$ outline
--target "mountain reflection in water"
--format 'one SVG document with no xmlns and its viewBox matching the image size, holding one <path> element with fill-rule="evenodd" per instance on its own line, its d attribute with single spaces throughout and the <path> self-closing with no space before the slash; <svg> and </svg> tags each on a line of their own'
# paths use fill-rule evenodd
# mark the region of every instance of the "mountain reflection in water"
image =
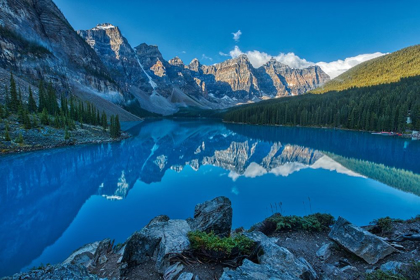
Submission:
<svg viewBox="0 0 420 280">
<path fill-rule="evenodd" d="M 271 214 L 270 204 L 282 202 L 286 214 L 306 215 L 312 210 L 329 212 L 336 216 L 343 215 L 356 223 L 365 223 L 375 218 L 388 215 L 398 218 L 407 218 L 420 213 L 420 163 L 420 143 L 397 138 L 388 138 L 357 132 L 302 128 L 268 127 L 226 124 L 210 121 L 181 121 L 162 120 L 143 122 L 128 129 L 133 137 L 118 143 L 81 146 L 0 157 L 0 238 L 5 241 L 0 246 L 0 276 L 10 274 L 28 266 L 61 261 L 75 249 L 83 244 L 109 237 L 121 242 L 134 231 L 140 229 L 153 217 L 160 214 L 167 214 L 174 219 L 192 217 L 195 204 L 219 195 L 229 196 L 234 207 L 234 226 L 248 227 Z"/>
</svg>

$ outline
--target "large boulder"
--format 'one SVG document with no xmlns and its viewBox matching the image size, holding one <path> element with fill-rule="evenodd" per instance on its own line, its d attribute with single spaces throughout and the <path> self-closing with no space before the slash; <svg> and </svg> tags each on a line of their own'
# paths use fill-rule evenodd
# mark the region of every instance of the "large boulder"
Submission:
<svg viewBox="0 0 420 280">
<path fill-rule="evenodd" d="M 76 264 L 82 265 L 87 267 L 91 263 L 94 256 L 100 243 L 99 241 L 97 242 L 87 244 L 76 250 L 62 263 L 65 264 Z"/>
<path fill-rule="evenodd" d="M 333 240 L 348 251 L 355 254 L 370 264 L 374 264 L 385 257 L 398 251 L 382 239 L 375 235 L 359 227 L 352 224 L 340 216 L 333 226 L 329 236 Z"/>
<path fill-rule="evenodd" d="M 231 202 L 228 198 L 224 197 L 218 197 L 195 206 L 194 219 L 190 222 L 192 230 L 196 230 L 203 231 L 209 233 L 212 231 L 216 234 L 222 237 L 225 237 L 230 235 L 232 224 L 232 209 Z"/>
<path fill-rule="evenodd" d="M 284 277 L 280 279 L 317 279 L 317 274 L 311 266 L 305 259 L 301 258 L 297 258 L 288 250 L 276 244 L 274 239 L 268 237 L 260 232 L 256 231 L 249 233 L 245 233 L 245 237 L 246 236 L 256 242 L 259 242 L 261 251 L 257 253 L 259 263 L 270 267 Z"/>
<path fill-rule="evenodd" d="M 121 262 L 128 264 L 127 268 L 146 263 L 150 260 L 156 261 L 156 270 L 162 274 L 169 265 L 169 258 L 174 254 L 181 253 L 185 250 L 189 249 L 190 243 L 187 234 L 191 229 L 188 223 L 184 220 L 178 220 L 154 219 L 148 226 L 137 232 L 127 239 Z"/>
</svg>

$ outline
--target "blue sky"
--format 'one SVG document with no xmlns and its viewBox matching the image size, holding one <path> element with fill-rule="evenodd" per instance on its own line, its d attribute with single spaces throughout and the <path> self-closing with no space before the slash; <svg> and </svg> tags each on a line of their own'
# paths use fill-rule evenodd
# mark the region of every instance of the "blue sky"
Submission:
<svg viewBox="0 0 420 280">
<path fill-rule="evenodd" d="M 257 51 L 273 55 L 292 52 L 298 56 L 312 62 L 329 62 L 362 54 L 380 52 L 385 53 L 394 51 L 420 42 L 420 1 L 403 0 L 395 1 L 363 1 L 359 0 L 347 1 L 256 1 L 244 0 L 238 1 L 170 0 L 139 1 L 125 0 L 54 0 L 76 30 L 93 28 L 97 23 L 109 22 L 120 27 L 124 35 L 133 47 L 143 42 L 158 45 L 166 60 L 178 55 L 186 63 L 197 57 L 207 65 L 227 59 L 220 52 L 227 54 L 237 46 L 242 52 Z M 232 33 L 239 31 L 242 33 L 238 41 L 234 41 Z"/>
</svg>

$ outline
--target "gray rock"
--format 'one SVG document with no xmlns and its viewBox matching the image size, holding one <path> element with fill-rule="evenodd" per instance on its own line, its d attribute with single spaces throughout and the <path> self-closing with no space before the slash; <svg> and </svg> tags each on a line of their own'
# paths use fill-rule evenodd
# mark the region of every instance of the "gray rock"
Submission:
<svg viewBox="0 0 420 280">
<path fill-rule="evenodd" d="M 235 270 L 229 269 L 225 269 L 225 270 L 220 279 L 221 280 L 284 280 L 301 279 L 289 274 L 282 273 L 268 265 L 256 264 L 252 262 L 247 259 L 245 259 L 242 265 Z"/>
<path fill-rule="evenodd" d="M 112 242 L 110 239 L 106 239 L 102 241 L 101 241 L 98 246 L 95 252 L 94 257 L 92 263 L 94 266 L 105 263 L 107 260 L 107 256 L 112 250 Z"/>
<path fill-rule="evenodd" d="M 350 275 L 342 271 L 333 265 L 329 264 L 326 264 L 322 266 L 322 270 L 323 272 L 321 276 L 321 279 L 326 280 L 353 280 L 354 278 Z"/>
<path fill-rule="evenodd" d="M 192 223 L 192 230 L 198 230 L 210 233 L 212 231 L 216 234 L 220 236 L 229 236 L 231 231 L 232 221 L 232 210 L 231 203 L 229 199 L 225 197 L 218 197 L 214 199 L 197 205 L 196 204 L 194 215 L 194 219 Z"/>
<path fill-rule="evenodd" d="M 258 259 L 259 263 L 263 265 L 267 265 L 278 272 L 278 273 L 283 275 L 284 279 L 316 279 L 317 277 L 316 273 L 309 263 L 305 259 L 301 258 L 297 258 L 289 251 L 285 248 L 281 247 L 275 243 L 273 239 L 269 238 L 262 233 L 257 231 L 249 233 L 245 233 L 245 235 L 256 242 L 260 242 L 260 244 L 262 251 L 258 253 Z"/>
<path fill-rule="evenodd" d="M 344 272 L 349 271 L 358 272 L 357 268 L 353 266 L 349 265 L 347 266 L 346 266 L 340 269 L 340 271 Z"/>
<path fill-rule="evenodd" d="M 184 266 L 179 262 L 176 263 L 168 267 L 165 271 L 163 275 L 164 280 L 171 280 L 175 279 L 178 274 L 184 269 Z"/>
<path fill-rule="evenodd" d="M 332 228 L 329 237 L 350 252 L 351 252 L 363 259 L 370 264 L 374 264 L 385 257 L 397 251 L 397 250 L 377 236 L 363 229 L 352 224 L 340 216 Z"/>
<path fill-rule="evenodd" d="M 91 243 L 87 244 L 76 250 L 62 263 L 64 264 L 86 264 L 90 262 L 93 258 L 96 251 L 100 243 L 101 242 L 93 242 L 95 243 Z"/>
<path fill-rule="evenodd" d="M 389 272 L 396 273 L 400 270 L 403 270 L 409 267 L 409 264 L 401 262 L 394 261 L 390 261 L 380 266 L 380 270 Z"/>
<path fill-rule="evenodd" d="M 331 243 L 324 244 L 316 253 L 317 257 L 321 259 L 322 261 L 326 261 L 331 255 L 331 250 L 333 246 L 333 243 L 329 242 Z"/>
<path fill-rule="evenodd" d="M 191 273 L 183 272 L 178 278 L 178 280 L 193 280 L 194 275 Z"/>
<path fill-rule="evenodd" d="M 48 266 L 42 269 L 34 270 L 27 272 L 23 273 L 19 273 L 9 277 L 2 278 L 2 280 L 19 280 L 23 279 L 28 280 L 98 280 L 98 277 L 95 275 L 89 274 L 87 270 L 84 266 L 80 265 L 68 264 L 61 264 L 54 266 Z"/>
<path fill-rule="evenodd" d="M 146 226 L 147 227 L 148 227 L 154 224 L 163 222 L 167 222 L 171 219 L 166 215 L 160 215 L 156 217 L 151 220 Z"/>
<path fill-rule="evenodd" d="M 124 262 L 128 264 L 128 268 L 145 263 L 150 260 L 156 261 L 156 270 L 163 273 L 169 265 L 168 260 L 172 254 L 180 253 L 189 248 L 190 245 L 187 233 L 192 230 L 185 220 L 170 220 L 168 221 L 151 223 L 150 225 L 135 233 L 127 240 L 124 252 L 123 251 L 121 262 Z"/>
</svg>

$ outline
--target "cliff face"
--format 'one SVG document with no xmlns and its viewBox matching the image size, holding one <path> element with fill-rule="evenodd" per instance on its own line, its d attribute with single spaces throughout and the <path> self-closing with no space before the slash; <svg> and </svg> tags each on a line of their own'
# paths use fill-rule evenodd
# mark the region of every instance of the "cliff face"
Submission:
<svg viewBox="0 0 420 280">
<path fill-rule="evenodd" d="M 14 72 L 17 76 L 33 86 L 37 86 L 39 80 L 50 82 L 61 92 L 75 94 L 83 100 L 93 102 L 99 110 L 104 110 L 110 114 L 119 114 L 123 120 L 133 120 L 138 119 L 115 104 L 116 103 L 124 103 L 126 98 L 109 71 L 92 48 L 77 34 L 57 7 L 51 0 L 1 0 L 0 5 L 0 44 L 1 48 L 0 59 L 0 80 L 5 79 L 4 74 L 10 76 L 10 72 Z"/>
<path fill-rule="evenodd" d="M 55 4 L 50 0 L 0 0 L 0 45 L 2 49 L 0 55 L 0 81 L 5 79 L 1 73 L 14 72 L 18 77 L 35 86 L 39 80 L 51 81 L 59 91 L 77 95 L 83 100 L 95 103 L 97 108 L 111 114 L 119 114 L 123 121 L 135 117 L 120 107 L 137 106 L 152 112 L 166 115 L 174 113 L 181 107 L 196 107 L 206 109 L 224 108 L 242 103 L 276 97 L 301 94 L 322 84 L 328 80 L 328 76 L 318 67 L 312 67 L 305 69 L 292 69 L 275 61 L 271 61 L 256 70 L 245 55 L 210 66 L 202 65 L 196 58 L 188 65 L 184 64 L 180 58 L 176 57 L 168 61 L 164 59 L 157 46 L 142 44 L 133 48 L 122 34 L 119 28 L 110 24 L 100 24 L 91 29 L 75 32 Z"/>
</svg>

